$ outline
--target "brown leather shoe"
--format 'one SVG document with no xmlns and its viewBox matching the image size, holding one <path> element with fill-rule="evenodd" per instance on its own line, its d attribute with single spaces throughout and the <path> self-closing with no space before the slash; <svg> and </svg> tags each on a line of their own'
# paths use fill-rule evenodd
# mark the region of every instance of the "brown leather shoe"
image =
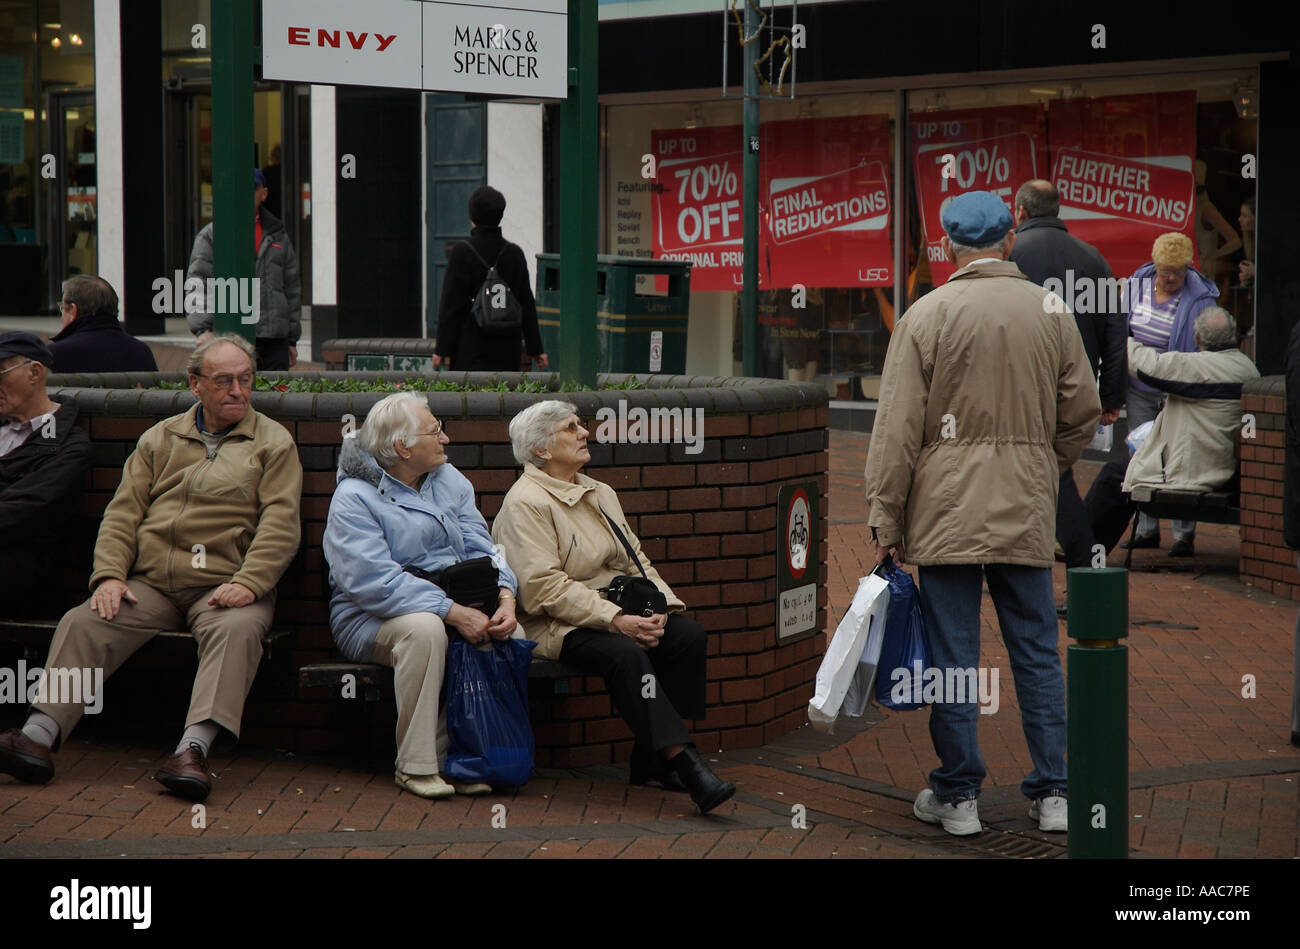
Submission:
<svg viewBox="0 0 1300 949">
<path fill-rule="evenodd" d="M 211 790 L 211 776 L 205 756 L 197 743 L 192 742 L 187 749 L 170 757 L 154 775 L 154 780 L 158 781 L 174 793 L 188 800 L 199 802 L 205 800 Z"/>
<path fill-rule="evenodd" d="M 29 738 L 19 729 L 10 729 L 0 734 L 0 773 L 10 774 L 24 782 L 41 784 L 46 783 L 53 777 L 54 769 L 49 749 Z"/>
</svg>

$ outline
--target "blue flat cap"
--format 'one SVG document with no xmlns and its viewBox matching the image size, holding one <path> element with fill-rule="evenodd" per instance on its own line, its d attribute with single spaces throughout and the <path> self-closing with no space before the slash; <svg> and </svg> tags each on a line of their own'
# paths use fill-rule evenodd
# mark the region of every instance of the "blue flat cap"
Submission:
<svg viewBox="0 0 1300 949">
<path fill-rule="evenodd" d="M 950 201 L 942 214 L 942 225 L 950 240 L 971 247 L 985 247 L 999 242 L 1013 227 L 1013 219 L 1006 205 L 997 195 L 987 191 L 971 191 L 958 196 Z"/>
</svg>

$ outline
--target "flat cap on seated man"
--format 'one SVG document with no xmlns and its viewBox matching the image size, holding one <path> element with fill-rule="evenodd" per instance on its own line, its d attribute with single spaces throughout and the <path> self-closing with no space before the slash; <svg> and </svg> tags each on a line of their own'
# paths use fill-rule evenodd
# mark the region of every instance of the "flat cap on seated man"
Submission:
<svg viewBox="0 0 1300 949">
<path fill-rule="evenodd" d="M 141 646 L 161 631 L 188 628 L 197 641 L 199 660 L 184 734 L 174 753 L 153 776 L 168 789 L 191 800 L 204 800 L 212 788 L 206 755 L 222 728 L 238 737 L 244 704 L 262 654 L 262 638 L 271 623 L 277 583 L 299 546 L 302 469 L 293 440 L 280 423 L 250 408 L 254 370 L 252 346 L 236 336 L 219 336 L 195 348 L 189 367 L 190 389 L 199 401 L 185 413 L 163 420 L 145 432 L 125 464 L 120 484 L 104 515 L 95 549 L 90 600 L 65 614 L 55 633 L 45 669 L 101 669 L 105 679 Z M 37 784 L 49 781 L 54 771 L 50 754 L 81 718 L 85 705 L 64 695 L 48 695 L 36 703 L 23 729 L 0 733 L 0 771 Z"/>
<path fill-rule="evenodd" d="M 40 607 L 42 598 L 31 596 L 31 592 L 46 585 L 55 550 L 64 539 L 63 526 L 77 507 L 85 475 L 92 463 L 92 448 L 86 432 L 74 423 L 78 412 L 74 403 L 59 404 L 46 395 L 46 381 L 53 358 L 49 349 L 34 335 L 24 332 L 0 333 L 0 598 L 7 618 Z"/>
</svg>

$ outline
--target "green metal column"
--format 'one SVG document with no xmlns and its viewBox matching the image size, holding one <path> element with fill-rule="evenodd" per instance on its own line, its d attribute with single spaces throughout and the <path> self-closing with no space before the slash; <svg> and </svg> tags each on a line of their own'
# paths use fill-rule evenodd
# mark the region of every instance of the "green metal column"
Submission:
<svg viewBox="0 0 1300 949">
<path fill-rule="evenodd" d="M 1069 784 L 1068 789 L 1068 849 L 1070 858 L 1128 858 L 1128 742 L 1127 647 L 1119 642 L 1128 632 L 1128 572 L 1120 568 L 1074 568 L 1067 570 L 1068 634 L 1078 642 L 1067 647 L 1067 713 Z"/>
<path fill-rule="evenodd" d="M 568 31 L 569 84 L 567 98 L 561 103 L 560 314 L 560 353 L 552 355 L 552 368 L 565 376 L 595 388 L 597 372 L 596 291 L 596 261 L 598 204 L 595 183 L 598 179 L 598 82 L 597 69 L 598 7 L 596 0 L 569 0 Z"/>
<path fill-rule="evenodd" d="M 743 153 L 743 243 L 742 288 L 743 375 L 754 377 L 757 371 L 757 321 L 756 317 L 758 269 L 759 127 L 758 76 L 754 67 L 758 57 L 758 25 L 752 4 L 744 3 L 744 36 L 754 38 L 744 46 Z"/>
<path fill-rule="evenodd" d="M 256 269 L 253 245 L 253 106 L 254 60 L 253 0 L 223 0 L 212 5 L 212 136 L 214 220 L 213 230 L 214 274 L 217 278 L 253 278 Z M 217 313 L 213 327 L 215 333 L 235 332 L 252 342 L 255 337 L 255 323 L 244 323 L 238 313 Z"/>
</svg>

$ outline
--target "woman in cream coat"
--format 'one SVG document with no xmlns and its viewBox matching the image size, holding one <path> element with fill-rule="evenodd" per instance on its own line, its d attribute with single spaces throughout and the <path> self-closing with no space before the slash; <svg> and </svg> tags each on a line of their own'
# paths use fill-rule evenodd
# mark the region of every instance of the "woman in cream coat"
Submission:
<svg viewBox="0 0 1300 949">
<path fill-rule="evenodd" d="M 716 777 L 695 749 L 682 718 L 705 717 L 706 646 L 704 629 L 681 612 L 684 606 L 645 558 L 611 487 L 579 473 L 590 458 L 587 433 L 570 402 L 542 401 L 521 412 L 509 425 L 514 455 L 525 470 L 505 498 L 492 530 L 518 580 L 519 617 L 527 638 L 539 642 L 535 654 L 604 677 L 616 707 L 636 737 L 631 763 L 631 783 L 644 784 L 653 779 L 670 790 L 687 791 L 703 813 L 731 798 L 735 786 Z M 641 575 L 608 521 L 616 522 L 649 577 L 666 596 L 668 613 L 646 617 L 627 615 L 598 592 L 616 575 Z"/>
</svg>

